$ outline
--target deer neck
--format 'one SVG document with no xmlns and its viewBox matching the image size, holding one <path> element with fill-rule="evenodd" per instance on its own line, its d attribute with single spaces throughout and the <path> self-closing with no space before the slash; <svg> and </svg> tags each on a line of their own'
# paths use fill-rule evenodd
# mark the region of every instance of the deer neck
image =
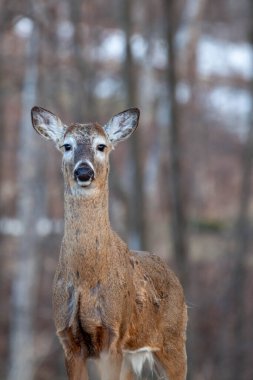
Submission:
<svg viewBox="0 0 253 380">
<path fill-rule="evenodd" d="M 72 250 L 76 247 L 89 252 L 98 251 L 98 247 L 106 247 L 110 238 L 111 232 L 108 209 L 108 192 L 107 189 L 104 191 L 92 198 L 89 198 L 84 196 L 80 196 L 73 195 L 68 192 L 65 192 L 65 226 L 64 237 L 68 242 L 68 246 L 70 246 Z"/>
</svg>

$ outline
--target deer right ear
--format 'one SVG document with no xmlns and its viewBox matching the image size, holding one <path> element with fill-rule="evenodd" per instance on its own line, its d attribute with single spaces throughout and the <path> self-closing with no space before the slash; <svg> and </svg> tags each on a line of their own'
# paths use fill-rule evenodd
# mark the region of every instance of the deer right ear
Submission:
<svg viewBox="0 0 253 380">
<path fill-rule="evenodd" d="M 58 147 L 62 141 L 65 131 L 65 127 L 59 118 L 55 115 L 49 111 L 40 107 L 36 106 L 32 108 L 31 112 L 32 124 L 37 133 L 38 133 L 45 138 L 53 140 Z"/>
</svg>

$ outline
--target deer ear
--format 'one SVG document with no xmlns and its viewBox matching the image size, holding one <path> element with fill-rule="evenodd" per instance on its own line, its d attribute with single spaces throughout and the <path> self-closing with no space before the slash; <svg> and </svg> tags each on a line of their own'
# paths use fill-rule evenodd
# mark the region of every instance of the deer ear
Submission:
<svg viewBox="0 0 253 380">
<path fill-rule="evenodd" d="M 57 116 L 45 109 L 37 106 L 32 108 L 31 112 L 32 124 L 35 130 L 42 136 L 47 139 L 53 140 L 58 147 L 62 140 L 65 132 L 65 127 Z"/>
<path fill-rule="evenodd" d="M 134 132 L 138 125 L 139 118 L 140 112 L 138 108 L 130 108 L 112 117 L 104 127 L 106 133 L 110 141 L 115 144 L 126 139 Z"/>
</svg>

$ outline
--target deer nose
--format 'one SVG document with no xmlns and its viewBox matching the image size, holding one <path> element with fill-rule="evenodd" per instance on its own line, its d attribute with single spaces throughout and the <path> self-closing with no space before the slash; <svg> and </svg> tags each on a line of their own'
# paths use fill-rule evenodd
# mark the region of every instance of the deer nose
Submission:
<svg viewBox="0 0 253 380">
<path fill-rule="evenodd" d="M 82 163 L 84 164 L 80 164 L 74 171 L 74 175 L 75 179 L 81 182 L 87 182 L 94 179 L 94 171 L 88 164 Z"/>
</svg>

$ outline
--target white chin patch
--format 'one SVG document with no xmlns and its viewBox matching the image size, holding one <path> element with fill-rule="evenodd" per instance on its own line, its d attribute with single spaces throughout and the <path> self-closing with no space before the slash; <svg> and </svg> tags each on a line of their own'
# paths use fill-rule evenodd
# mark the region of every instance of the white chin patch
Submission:
<svg viewBox="0 0 253 380">
<path fill-rule="evenodd" d="M 83 187 L 87 187 L 91 184 L 92 180 L 93 179 L 91 179 L 87 181 L 81 181 L 77 179 L 77 182 L 79 186 Z"/>
</svg>

